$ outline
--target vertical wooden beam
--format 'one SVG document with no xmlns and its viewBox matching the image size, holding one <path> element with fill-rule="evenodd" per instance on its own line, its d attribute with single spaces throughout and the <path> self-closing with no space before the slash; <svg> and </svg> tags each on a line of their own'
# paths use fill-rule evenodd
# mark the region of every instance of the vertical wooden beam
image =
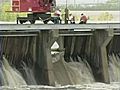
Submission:
<svg viewBox="0 0 120 90">
<path fill-rule="evenodd" d="M 95 33 L 97 48 L 98 46 L 99 52 L 98 51 L 99 55 L 98 53 L 99 57 L 99 61 L 100 65 L 99 69 L 100 67 L 99 72 L 101 76 L 100 77 L 100 81 L 106 83 L 110 83 L 109 77 L 108 66 L 108 61 L 106 48 L 109 43 L 111 40 L 113 36 L 113 30 L 96 30 Z"/>
<path fill-rule="evenodd" d="M 70 36 L 66 37 L 64 37 L 64 45 L 65 51 L 64 58 L 66 62 L 69 62 L 70 60 L 70 55 L 71 57 L 70 53 L 71 55 L 71 49 L 72 41 L 72 37 Z"/>
<path fill-rule="evenodd" d="M 57 42 L 59 46 L 59 50 L 61 51 L 62 50 L 63 52 L 64 48 L 64 37 L 59 37 L 57 41 Z"/>
</svg>

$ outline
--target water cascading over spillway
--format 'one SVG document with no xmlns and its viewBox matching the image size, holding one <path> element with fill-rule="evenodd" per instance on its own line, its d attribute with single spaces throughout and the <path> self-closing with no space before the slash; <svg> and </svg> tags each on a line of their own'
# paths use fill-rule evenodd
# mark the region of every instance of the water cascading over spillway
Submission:
<svg viewBox="0 0 120 90">
<path fill-rule="evenodd" d="M 97 53 L 95 52 L 98 52 L 96 46 L 95 48 L 94 39 L 91 37 L 76 37 L 76 38 L 71 40 L 75 42 L 70 47 L 69 45 L 64 49 L 71 49 L 67 51 L 65 51 L 65 54 L 60 52 L 61 53 L 53 55 L 53 61 L 52 59 L 53 65 L 53 71 L 56 85 L 75 85 L 87 83 L 93 83 L 96 81 L 96 77 L 94 80 L 94 78 L 97 74 L 95 73 L 99 73 L 99 61 L 97 58 L 99 57 Z M 36 41 L 34 38 L 28 37 L 24 37 L 26 38 L 4 38 L 1 43 L 0 46 L 2 43 L 2 51 L 0 48 L 0 52 L 4 52 L 5 53 L 1 55 L 1 53 L 0 54 L 3 58 L 0 61 L 0 85 L 2 86 L 9 85 L 15 87 L 13 86 L 28 85 L 36 85 L 38 84 L 34 75 L 35 75 L 34 71 L 34 67 L 36 60 L 35 55 L 36 57 Z M 109 65 L 110 81 L 113 82 L 117 82 L 120 80 L 119 77 L 119 54 L 110 54 L 109 57 Z M 17 85 L 16 83 L 17 81 Z"/>
<path fill-rule="evenodd" d="M 22 77 L 19 71 L 15 69 L 12 68 L 9 64 L 6 58 L 3 56 L 3 63 L 2 67 L 3 71 L 4 79 L 3 85 L 8 86 L 14 87 L 22 85 L 27 85 L 25 81 Z"/>
<path fill-rule="evenodd" d="M 0 86 L 11 86 L 16 87 L 14 86 L 29 85 L 37 85 L 33 72 L 33 65 L 32 65 L 34 60 L 35 60 L 34 58 L 35 54 L 34 52 L 35 48 L 32 48 L 36 45 L 33 42 L 35 42 L 35 41 L 30 38 L 25 37 L 24 39 L 23 37 L 19 38 L 20 37 L 16 38 L 12 37 L 9 38 L 5 37 L 7 38 L 2 38 L 1 40 L 0 47 L 1 45 L 0 53 L 1 57 L 0 58 L 1 58 L 0 63 Z M 33 45 L 32 45 L 29 43 L 33 43 Z M 34 41 L 32 42 L 30 41 Z M 32 54 L 33 52 L 34 54 Z"/>
<path fill-rule="evenodd" d="M 53 58 L 54 63 L 53 64 L 55 79 L 57 84 L 60 85 L 69 85 L 67 84 L 74 85 L 87 83 L 91 83 L 95 82 L 91 69 L 88 63 L 83 61 L 82 61 L 80 57 L 77 58 L 79 58 L 79 62 L 74 62 L 71 57 L 71 62 L 68 63 L 66 62 L 65 61 L 62 55 L 62 58 L 58 56 L 56 57 Z"/>
<path fill-rule="evenodd" d="M 109 57 L 109 61 L 110 59 L 109 63 L 109 67 L 110 81 L 113 82 L 120 82 L 120 58 L 119 54 L 114 54 L 114 53 L 110 56 Z"/>
<path fill-rule="evenodd" d="M 92 35 L 94 36 L 89 36 L 73 37 L 65 37 L 65 53 L 64 58 L 65 56 L 65 61 L 70 62 L 71 62 L 70 58 L 72 57 L 73 61 L 81 62 L 77 58 L 78 56 L 81 57 L 82 61 L 84 61 L 88 62 L 88 63 L 92 69 L 93 74 L 95 79 L 95 81 L 99 82 L 100 81 L 101 83 L 102 79 L 101 68 L 100 54 L 99 56 L 100 48 L 99 50 L 100 46 L 96 43 L 99 43 L 100 39 L 101 38 L 97 38 L 99 37 Z M 119 50 L 120 43 L 118 42 L 120 38 L 119 36 L 114 36 L 113 38 L 107 47 L 108 61 L 109 70 L 110 82 L 119 82 L 120 80 L 120 54 L 119 56 L 120 48 Z M 100 36 L 103 37 L 105 36 Z"/>
<path fill-rule="evenodd" d="M 109 44 L 107 48 L 108 50 L 108 55 L 109 53 L 108 58 L 109 64 L 109 68 L 110 82 L 120 82 L 120 47 L 119 49 L 120 45 L 119 40 L 120 40 L 120 36 L 114 36 L 114 37 Z"/>
<path fill-rule="evenodd" d="M 3 42 L 1 43 L 3 47 L 4 55 L 2 62 L 2 69 L 4 69 L 0 72 L 2 73 L 1 76 L 2 78 L 6 77 L 7 79 L 9 80 L 2 80 L 5 83 L 1 85 L 8 85 L 10 84 L 6 81 L 9 81 L 13 76 L 14 75 L 14 77 L 21 77 L 21 79 L 23 78 L 25 86 L 26 85 L 37 85 L 37 83 L 34 76 L 34 64 L 35 60 L 34 60 L 35 55 L 35 51 L 34 51 L 36 47 L 35 42 L 36 42 L 35 39 L 26 37 L 27 38 L 21 38 L 17 37 L 19 38 L 3 38 Z M 55 81 L 56 83 L 61 85 L 76 84 L 84 83 L 88 82 L 89 83 L 94 81 L 93 77 L 91 73 L 91 71 L 87 62 L 83 62 L 79 57 L 79 63 L 75 62 L 71 62 L 69 63 L 65 62 L 64 58 L 63 57 L 65 56 L 60 56 L 60 58 L 59 59 L 55 57 L 54 59 L 57 59 L 57 62 L 53 62 L 54 70 L 54 74 L 56 81 Z M 16 78 L 11 81 L 10 86 L 15 86 L 17 81 Z M 85 70 L 84 71 L 80 68 L 83 67 L 84 67 Z M 22 84 L 21 82 L 17 84 L 19 85 Z M 15 73 L 13 74 L 14 73 L 10 74 L 12 72 L 13 72 Z M 71 61 L 73 61 L 72 59 L 71 57 Z M 10 77 L 11 78 L 7 78 L 8 77 Z M 69 78 L 68 79 L 68 80 L 65 79 Z M 63 81 L 67 80 L 66 81 L 66 82 Z M 77 77 L 76 79 L 74 78 Z M 13 81 L 16 80 L 15 82 Z M 9 64 L 8 62 L 9 60 Z"/>
</svg>

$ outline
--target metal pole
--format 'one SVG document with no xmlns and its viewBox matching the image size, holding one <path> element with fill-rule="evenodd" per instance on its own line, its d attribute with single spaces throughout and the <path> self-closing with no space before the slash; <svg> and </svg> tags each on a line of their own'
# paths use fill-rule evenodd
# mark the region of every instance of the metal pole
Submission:
<svg viewBox="0 0 120 90">
<path fill-rule="evenodd" d="M 68 15 L 68 11 L 67 4 L 67 0 L 66 0 L 66 4 L 65 13 L 65 24 L 68 24 L 68 19 L 67 21 Z"/>
</svg>

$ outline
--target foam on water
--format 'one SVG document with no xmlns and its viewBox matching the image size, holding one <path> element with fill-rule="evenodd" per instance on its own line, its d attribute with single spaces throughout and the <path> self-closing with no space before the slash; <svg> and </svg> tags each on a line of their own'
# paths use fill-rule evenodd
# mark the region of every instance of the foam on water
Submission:
<svg viewBox="0 0 120 90">
<path fill-rule="evenodd" d="M 22 85 L 27 85 L 25 81 L 20 74 L 21 73 L 16 73 L 19 71 L 16 72 L 9 64 L 5 57 L 3 55 L 3 73 L 5 81 L 4 79 L 4 85 L 7 86 L 14 86 L 14 87 Z"/>
<path fill-rule="evenodd" d="M 120 90 L 120 83 L 116 82 L 109 84 L 100 83 L 86 84 L 76 85 L 72 85 L 58 86 L 55 87 L 51 86 L 46 86 L 38 85 L 34 85 L 24 86 L 26 85 L 17 87 L 4 86 L 2 86 L 1 85 L 0 90 L 2 89 L 3 90 Z"/>
<path fill-rule="evenodd" d="M 4 86 L 2 86 L 1 85 L 0 90 L 120 90 L 120 82 L 119 84 L 120 78 L 120 60 L 119 55 L 117 55 L 113 54 L 109 56 L 109 67 L 110 79 L 111 83 L 109 84 L 99 83 L 95 82 L 92 72 L 92 71 L 89 65 L 86 60 L 84 60 L 79 57 L 78 56 L 79 62 L 74 62 L 71 58 L 71 62 L 67 63 L 62 56 L 62 59 L 61 56 L 57 56 L 53 58 L 54 73 L 56 84 L 56 86 L 55 87 L 51 86 L 33 85 L 27 85 L 26 81 L 23 79 L 19 71 L 11 67 L 5 57 L 3 57 L 2 69 L 1 67 L 0 70 L 0 79 L 1 79 Z M 26 69 L 28 69 L 26 65 L 24 63 L 24 68 L 27 73 L 28 70 Z M 26 75 L 30 78 L 32 76 Z M 72 84 L 74 85 L 69 85 Z M 28 72 L 27 74 L 29 74 Z"/>
<path fill-rule="evenodd" d="M 120 58 L 118 54 L 114 55 L 116 54 L 111 54 L 113 55 L 109 56 L 109 69 L 110 81 L 113 82 L 120 82 Z"/>
<path fill-rule="evenodd" d="M 55 67 L 53 67 L 55 79 L 57 84 L 62 85 L 67 85 L 69 84 L 74 85 L 78 84 L 91 83 L 95 82 L 92 72 L 92 71 L 88 63 L 86 62 L 88 61 L 84 62 L 82 61 L 80 57 L 78 57 L 79 61 L 80 62 L 74 62 L 71 57 L 71 62 L 67 63 L 62 56 L 58 57 L 59 56 L 53 58 L 54 60 L 53 66 Z"/>
</svg>

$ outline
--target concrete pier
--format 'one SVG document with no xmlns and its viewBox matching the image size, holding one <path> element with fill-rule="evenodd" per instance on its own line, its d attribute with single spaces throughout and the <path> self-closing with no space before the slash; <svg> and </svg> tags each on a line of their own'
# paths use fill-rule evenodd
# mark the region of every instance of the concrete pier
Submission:
<svg viewBox="0 0 120 90">
<path fill-rule="evenodd" d="M 97 52 L 99 56 L 98 58 L 100 62 L 100 68 L 98 73 L 101 74 L 99 76 L 99 80 L 102 82 L 106 83 L 110 83 L 109 77 L 108 66 L 108 57 L 107 59 L 108 56 L 106 48 L 109 43 L 113 37 L 114 36 L 113 31 L 112 29 L 107 29 L 109 30 L 96 30 L 94 33 L 95 37 L 96 47 L 98 48 L 98 52 Z"/>
</svg>

